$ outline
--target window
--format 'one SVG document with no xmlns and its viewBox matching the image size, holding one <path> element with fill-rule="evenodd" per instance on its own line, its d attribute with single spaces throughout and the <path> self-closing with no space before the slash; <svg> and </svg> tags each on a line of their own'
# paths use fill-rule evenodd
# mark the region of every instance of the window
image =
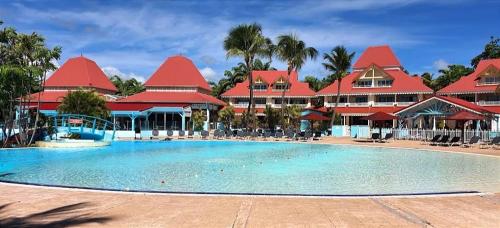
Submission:
<svg viewBox="0 0 500 228">
<path fill-rule="evenodd" d="M 403 95 L 398 98 L 398 102 L 416 102 L 417 98 L 415 95 Z"/>
<path fill-rule="evenodd" d="M 370 80 L 360 80 L 356 82 L 356 86 L 359 87 L 372 87 L 372 81 Z"/>
<path fill-rule="evenodd" d="M 340 96 L 339 103 L 346 103 L 347 101 L 346 97 L 341 97 Z"/>
<path fill-rule="evenodd" d="M 499 84 L 500 82 L 500 76 L 488 76 L 490 77 L 485 77 L 484 80 L 484 84 Z"/>
<path fill-rule="evenodd" d="M 236 99 L 236 102 L 234 103 L 239 104 L 248 104 L 249 103 L 249 99 Z"/>
<path fill-rule="evenodd" d="M 358 103 L 364 103 L 368 102 L 368 97 L 366 96 L 362 96 L 364 97 L 355 97 L 355 102 Z"/>
<path fill-rule="evenodd" d="M 274 89 L 277 90 L 284 90 L 286 88 L 286 84 L 280 83 L 276 83 L 278 84 L 274 84 Z"/>
<path fill-rule="evenodd" d="M 306 100 L 307 99 L 291 99 L 290 102 L 292 104 L 305 104 L 307 103 Z"/>
<path fill-rule="evenodd" d="M 267 89 L 267 84 L 263 83 L 259 83 L 254 85 L 254 90 L 259 91 L 266 91 Z"/>
<path fill-rule="evenodd" d="M 385 79 L 387 80 L 378 80 L 377 82 L 377 86 L 380 87 L 388 87 L 392 86 L 392 84 L 393 80 L 389 80 Z"/>
<path fill-rule="evenodd" d="M 474 95 L 459 95 L 458 98 L 471 102 L 474 102 L 475 100 L 475 99 Z"/>
<path fill-rule="evenodd" d="M 378 96 L 377 98 L 377 102 L 394 102 L 394 96 Z"/>
<path fill-rule="evenodd" d="M 264 98 L 257 98 L 253 100 L 255 101 L 255 104 L 266 104 L 266 99 Z"/>
</svg>

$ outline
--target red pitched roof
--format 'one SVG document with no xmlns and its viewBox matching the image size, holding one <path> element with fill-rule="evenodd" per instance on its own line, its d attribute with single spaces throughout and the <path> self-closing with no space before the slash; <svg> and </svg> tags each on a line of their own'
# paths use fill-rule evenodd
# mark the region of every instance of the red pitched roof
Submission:
<svg viewBox="0 0 500 228">
<path fill-rule="evenodd" d="M 420 77 L 410 76 L 403 71 L 399 70 L 382 70 L 388 75 L 393 78 L 393 83 L 391 87 L 375 87 L 371 88 L 363 87 L 353 87 L 353 84 L 358 77 L 364 71 L 357 71 L 352 73 L 345 77 L 342 81 L 340 90 L 341 94 L 361 94 L 376 93 L 383 94 L 398 93 L 402 94 L 417 93 L 425 93 L 430 94 L 434 92 L 429 88 L 425 85 Z M 317 94 L 325 96 L 328 95 L 337 95 L 338 81 L 336 81 L 332 84 L 331 84 L 318 92 Z"/>
<path fill-rule="evenodd" d="M 482 115 L 481 115 L 462 110 L 446 118 L 446 119 L 451 120 L 483 120 L 486 118 Z"/>
<path fill-rule="evenodd" d="M 31 95 L 31 101 L 33 102 L 37 102 L 38 100 L 39 95 L 40 97 L 40 101 L 43 102 L 61 102 L 63 98 L 67 95 L 68 91 L 43 91 L 45 92 L 40 92 L 32 94 Z"/>
<path fill-rule="evenodd" d="M 95 62 L 87 58 L 81 56 L 79 57 L 71 58 L 65 63 L 47 79 L 44 86 L 48 88 L 53 87 L 70 87 L 74 88 L 79 87 L 93 88 L 106 90 L 112 92 L 117 92 L 116 88 Z"/>
<path fill-rule="evenodd" d="M 363 115 L 363 116 L 378 112 L 390 113 L 394 113 L 402 109 L 404 107 L 337 107 L 336 111 L 337 113 L 348 114 L 354 114 Z"/>
<path fill-rule="evenodd" d="M 354 69 L 366 68 L 374 64 L 378 65 L 382 67 L 402 67 L 399 61 L 391 49 L 387 44 L 382 46 L 372 46 L 367 48 L 353 66 Z"/>
<path fill-rule="evenodd" d="M 462 77 L 457 81 L 438 91 L 439 94 L 449 94 L 464 93 L 483 92 L 487 93 L 494 92 L 497 86 L 498 85 L 478 85 L 477 82 L 478 76 L 485 70 L 489 67 L 495 67 L 500 70 L 500 59 L 490 59 L 488 60 L 481 60 L 478 65 L 475 71 L 467 76 Z"/>
<path fill-rule="evenodd" d="M 192 104 L 194 103 L 199 104 L 203 104 L 208 103 L 222 106 L 226 105 L 224 102 L 210 95 L 205 94 L 198 92 L 160 92 L 146 91 L 130 96 L 126 97 L 117 101 L 117 102 L 122 103 L 130 102 L 141 103 L 183 103 Z"/>
<path fill-rule="evenodd" d="M 468 101 L 461 99 L 452 97 L 436 95 L 413 104 L 409 106 L 405 107 L 400 110 L 397 112 L 401 112 L 412 108 L 433 99 L 439 99 L 443 101 L 451 103 L 477 113 L 488 113 L 492 112 L 488 110 L 483 107 L 480 106 Z"/>
<path fill-rule="evenodd" d="M 197 68 L 190 59 L 183 56 L 172 56 L 167 59 L 144 84 L 147 87 L 198 87 L 210 91 L 211 89 L 209 85 Z"/>
<path fill-rule="evenodd" d="M 122 102 L 124 103 L 116 102 L 108 102 L 107 105 L 108 108 L 113 111 L 142 111 L 155 107 L 184 107 L 189 105 L 190 104 L 182 103 L 130 103 Z"/>
<path fill-rule="evenodd" d="M 275 97 L 279 97 L 282 95 L 282 91 L 274 91 L 271 85 L 282 77 L 286 79 L 287 77 L 287 71 L 253 71 L 253 75 L 254 81 L 260 79 L 268 84 L 268 89 L 265 91 L 254 91 L 254 97 L 267 97 L 271 96 Z M 315 96 L 315 92 L 309 88 L 308 83 L 302 82 L 299 81 L 297 72 L 292 72 L 290 76 L 289 83 L 290 88 L 285 94 L 286 97 L 311 97 Z M 249 83 L 247 79 L 243 82 L 239 83 L 234 87 L 222 94 L 222 97 L 249 97 L 249 88 L 248 90 Z"/>
</svg>

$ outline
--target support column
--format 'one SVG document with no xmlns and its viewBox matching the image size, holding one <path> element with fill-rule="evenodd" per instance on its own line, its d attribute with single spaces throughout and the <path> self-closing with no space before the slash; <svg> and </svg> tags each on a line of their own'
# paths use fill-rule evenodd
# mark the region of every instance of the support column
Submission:
<svg viewBox="0 0 500 228">
<path fill-rule="evenodd" d="M 131 115 L 133 116 L 130 116 L 131 121 L 131 125 L 132 131 L 135 131 L 135 117 L 136 119 L 135 115 Z"/>
<path fill-rule="evenodd" d="M 204 127 L 204 130 L 209 131 L 210 125 L 210 111 L 208 107 L 208 104 L 207 106 L 207 111 L 206 109 L 207 113 L 207 120 Z"/>
<path fill-rule="evenodd" d="M 437 117 L 433 116 L 433 130 L 436 130 L 436 118 Z"/>
<path fill-rule="evenodd" d="M 166 113 L 165 111 L 163 116 L 164 118 L 163 119 L 164 125 L 164 129 L 162 130 L 167 130 L 166 127 Z"/>
<path fill-rule="evenodd" d="M 181 121 L 181 130 L 185 131 L 186 130 L 185 127 L 185 114 L 183 111 L 181 114 L 182 121 L 181 119 L 182 123 Z"/>
</svg>

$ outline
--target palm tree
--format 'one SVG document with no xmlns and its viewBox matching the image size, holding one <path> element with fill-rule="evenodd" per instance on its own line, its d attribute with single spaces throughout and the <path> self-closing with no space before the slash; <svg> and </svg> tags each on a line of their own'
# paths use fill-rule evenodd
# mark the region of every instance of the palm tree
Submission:
<svg viewBox="0 0 500 228">
<path fill-rule="evenodd" d="M 263 35 L 261 26 L 256 23 L 251 24 L 242 24 L 232 28 L 224 41 L 224 47 L 227 57 L 242 57 L 248 70 L 249 90 L 250 101 L 246 112 L 250 114 L 253 124 L 255 121 L 255 104 L 253 100 L 253 83 L 254 85 L 252 74 L 254 60 L 256 56 L 261 56 L 265 55 L 266 49 L 266 39 Z"/>
<path fill-rule="evenodd" d="M 287 63 L 287 78 L 283 81 L 285 81 L 285 86 L 283 89 L 281 98 L 282 106 L 281 105 L 282 117 L 283 123 L 285 123 L 284 118 L 286 109 L 285 102 L 285 94 L 288 89 L 289 85 L 289 80 L 291 72 L 300 70 L 307 60 L 308 59 L 314 59 L 318 56 L 318 51 L 312 47 L 307 47 L 304 41 L 300 40 L 297 36 L 292 34 L 282 35 L 278 37 L 278 43 L 276 49 L 276 53 L 278 58 L 283 61 Z"/>
<path fill-rule="evenodd" d="M 109 117 L 110 113 L 108 108 L 107 108 L 105 99 L 96 92 L 91 90 L 92 91 L 87 91 L 79 89 L 79 90 L 69 92 L 63 99 L 61 103 L 57 109 L 59 113 L 74 114 L 79 114 L 98 117 L 105 118 Z"/>
<path fill-rule="evenodd" d="M 333 126 L 335 118 L 336 112 L 337 107 L 340 100 L 340 91 L 342 79 L 346 76 L 351 65 L 352 60 L 356 52 L 348 53 L 347 49 L 343 46 L 335 46 L 330 53 L 324 53 L 324 61 L 323 65 L 325 69 L 332 72 L 332 74 L 328 76 L 334 80 L 332 83 L 336 80 L 338 81 L 337 94 L 335 105 L 332 111 L 332 117 L 330 126 Z"/>
</svg>

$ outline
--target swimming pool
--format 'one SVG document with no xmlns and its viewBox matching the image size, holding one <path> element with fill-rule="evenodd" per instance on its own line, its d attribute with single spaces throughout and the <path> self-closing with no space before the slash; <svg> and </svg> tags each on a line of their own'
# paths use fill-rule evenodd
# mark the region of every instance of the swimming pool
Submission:
<svg viewBox="0 0 500 228">
<path fill-rule="evenodd" d="M 456 153 L 435 152 L 410 149 L 394 149 L 345 145 L 329 145 L 277 142 L 198 141 L 142 142 L 120 141 L 108 147 L 100 148 L 62 149 L 47 149 L 41 148 L 0 150 L 0 181 L 116 190 L 213 193 L 288 194 L 322 195 L 408 194 L 465 191 L 496 192 L 500 191 L 500 158 Z"/>
</svg>

